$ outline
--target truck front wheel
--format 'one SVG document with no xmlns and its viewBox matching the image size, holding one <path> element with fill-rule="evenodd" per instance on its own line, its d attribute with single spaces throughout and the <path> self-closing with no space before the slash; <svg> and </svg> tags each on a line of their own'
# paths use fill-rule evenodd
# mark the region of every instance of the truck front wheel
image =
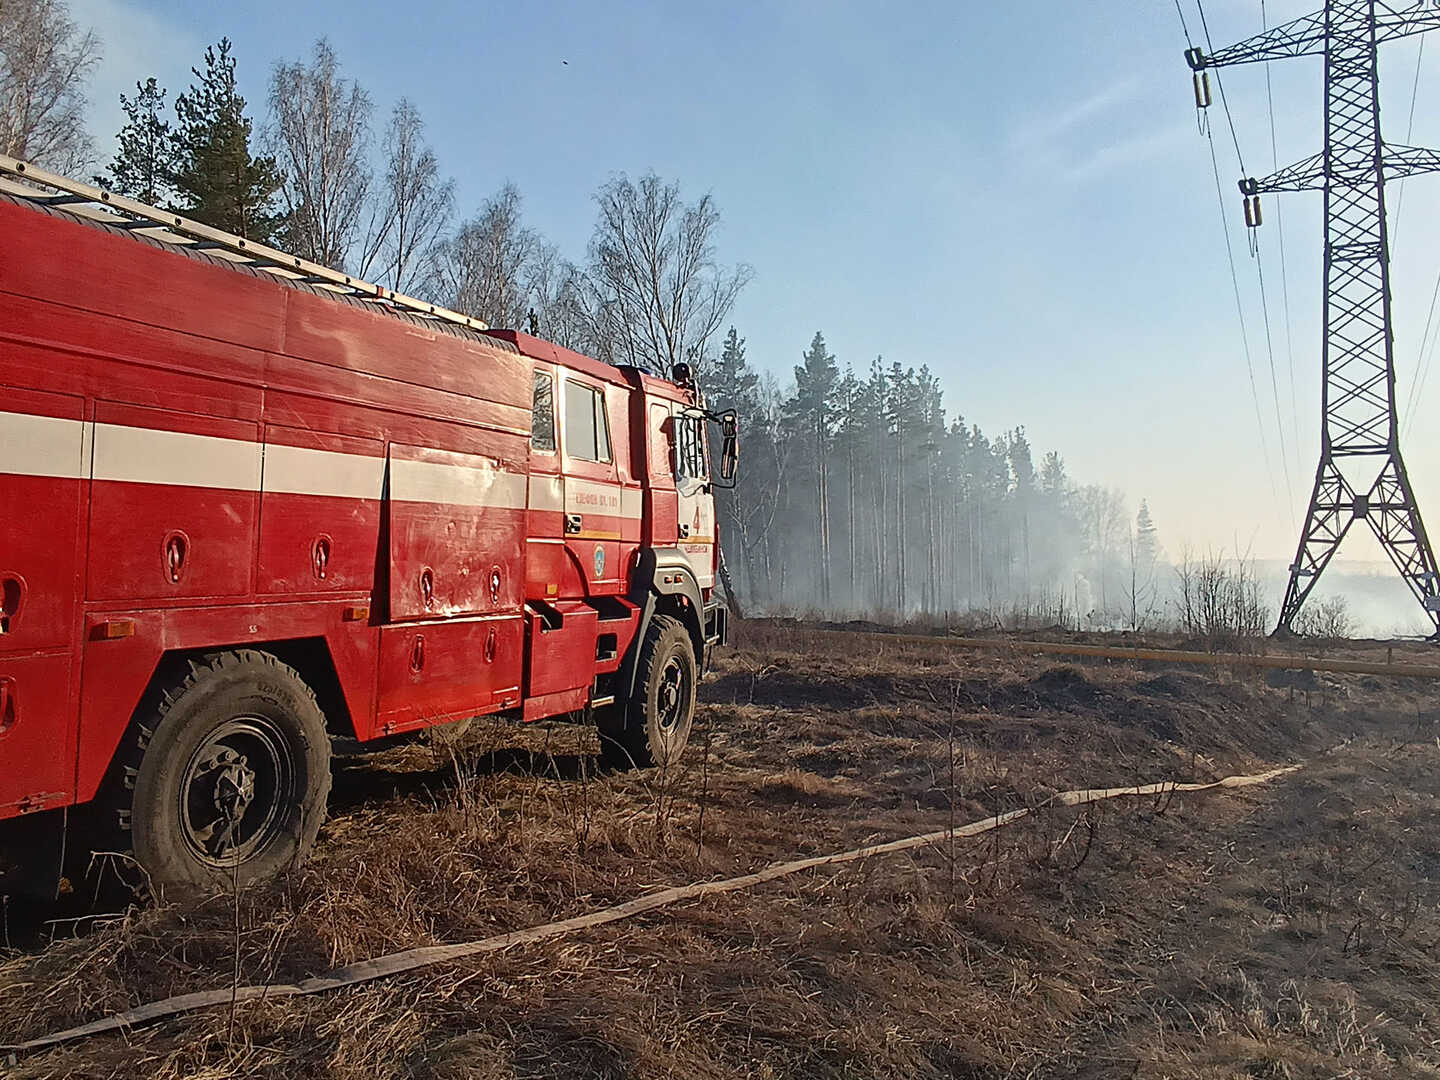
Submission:
<svg viewBox="0 0 1440 1080">
<path fill-rule="evenodd" d="M 655 615 L 641 645 L 634 693 L 615 728 L 600 730 L 603 755 L 610 763 L 622 767 L 668 767 L 679 762 L 692 728 L 698 682 L 698 667 L 690 634 L 679 620 L 667 615 Z"/>
<path fill-rule="evenodd" d="M 119 794 L 120 824 L 128 828 L 134 855 L 152 888 L 161 893 L 194 893 L 270 879 L 304 859 L 323 824 L 330 785 L 330 745 L 324 718 L 314 695 L 296 671 L 269 654 L 251 649 L 212 653 L 189 663 L 185 673 L 160 689 L 153 709 L 140 717 L 127 738 Z"/>
</svg>

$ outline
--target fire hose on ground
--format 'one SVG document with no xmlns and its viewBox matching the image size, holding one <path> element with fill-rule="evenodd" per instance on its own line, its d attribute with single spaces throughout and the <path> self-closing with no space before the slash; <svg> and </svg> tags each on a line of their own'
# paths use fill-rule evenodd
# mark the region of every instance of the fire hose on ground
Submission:
<svg viewBox="0 0 1440 1080">
<path fill-rule="evenodd" d="M 1123 797 L 1161 796 L 1258 786 L 1301 768 L 1295 764 L 1251 775 L 1230 776 L 1213 782 L 1187 783 L 1168 781 L 1125 787 L 1076 789 L 1055 794 L 1037 806 L 1016 809 L 962 825 L 836 853 L 793 860 L 735 877 L 678 886 L 645 895 L 619 905 L 566 919 L 466 942 L 415 948 L 346 965 L 294 983 L 221 988 L 181 995 L 125 1010 L 98 1020 L 0 1049 L 10 1054 L 31 1052 L 103 1033 L 123 1030 L 207 1008 L 286 997 L 313 995 L 537 942 L 620 921 L 682 902 L 749 889 L 809 870 L 974 837 L 1011 824 L 1050 806 L 1080 806 Z"/>
</svg>

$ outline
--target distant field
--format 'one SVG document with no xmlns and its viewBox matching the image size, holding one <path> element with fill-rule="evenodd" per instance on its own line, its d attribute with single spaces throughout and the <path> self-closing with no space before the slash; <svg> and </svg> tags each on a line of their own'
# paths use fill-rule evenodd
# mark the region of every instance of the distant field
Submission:
<svg viewBox="0 0 1440 1080">
<path fill-rule="evenodd" d="M 468 940 L 620 903 L 659 887 L 742 873 L 776 861 L 934 830 L 1042 801 L 1055 790 L 1169 779 L 1204 780 L 1302 761 L 1305 768 L 1265 788 L 1043 812 L 981 838 L 816 871 L 552 941 L 330 994 L 207 1011 L 21 1058 L 7 1076 L 217 1077 L 1228 1077 L 1434 1076 L 1440 1068 L 1440 805 L 1436 684 L 1363 676 L 1291 679 L 1232 669 L 1191 670 L 962 651 L 764 622 L 745 624 L 709 682 L 685 767 L 672 773 L 597 774 L 592 734 L 580 728 L 475 725 L 459 744 L 425 743 L 343 761 L 315 860 L 283 885 L 201 904 L 42 927 L 35 913 L 8 913 L 0 986 L 0 1042 L 13 1042 L 172 994 L 242 983 L 291 980 L 413 945 Z M 1433 662 L 1427 646 L 1397 647 L 1395 662 Z M 1346 655 L 1385 656 L 1381 644 L 1344 647 Z"/>
</svg>

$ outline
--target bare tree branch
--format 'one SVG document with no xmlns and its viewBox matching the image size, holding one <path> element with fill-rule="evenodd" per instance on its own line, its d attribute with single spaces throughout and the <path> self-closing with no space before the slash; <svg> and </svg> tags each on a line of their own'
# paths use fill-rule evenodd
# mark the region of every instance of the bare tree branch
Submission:
<svg viewBox="0 0 1440 1080">
<path fill-rule="evenodd" d="M 0 4 L 0 150 L 8 155 L 36 162 L 54 170 L 75 175 L 93 164 L 94 147 L 85 125 L 87 102 L 84 85 L 88 73 L 100 60 L 100 41 L 93 31 L 80 32 L 63 0 L 3 0 Z"/>
<path fill-rule="evenodd" d="M 325 38 L 314 44 L 310 64 L 277 62 L 272 74 L 270 92 L 271 121 L 266 138 L 285 175 L 280 191 L 286 212 L 283 236 L 287 249 L 298 255 L 331 267 L 345 267 L 350 260 L 372 178 L 369 163 L 371 100 L 363 87 L 341 76 L 336 56 Z"/>
<path fill-rule="evenodd" d="M 667 183 L 651 172 L 634 181 L 622 176 L 601 188 L 596 197 L 600 212 L 591 244 L 588 287 L 591 334 L 602 359 L 667 372 L 676 362 L 687 361 L 698 369 L 708 359 L 711 341 L 727 318 L 739 292 L 754 275 L 747 265 L 722 269 L 714 260 L 714 236 L 720 219 L 709 194 L 687 207 L 681 200 L 678 185 Z"/>
<path fill-rule="evenodd" d="M 394 108 L 384 137 L 384 163 L 358 270 L 359 275 L 368 277 L 373 266 L 381 268 L 383 279 L 398 292 L 425 297 L 438 296 L 443 288 L 442 264 L 446 247 L 445 235 L 454 207 L 454 180 L 440 178 L 437 159 L 431 148 L 423 142 L 424 124 L 415 106 L 403 97 Z"/>
<path fill-rule="evenodd" d="M 530 306 L 526 283 L 527 269 L 539 251 L 541 243 L 537 235 L 522 224 L 520 212 L 521 196 L 513 184 L 507 183 L 497 194 L 486 202 L 477 216 L 463 223 L 448 246 L 445 266 L 451 306 L 495 326 L 520 327 L 525 322 Z"/>
</svg>

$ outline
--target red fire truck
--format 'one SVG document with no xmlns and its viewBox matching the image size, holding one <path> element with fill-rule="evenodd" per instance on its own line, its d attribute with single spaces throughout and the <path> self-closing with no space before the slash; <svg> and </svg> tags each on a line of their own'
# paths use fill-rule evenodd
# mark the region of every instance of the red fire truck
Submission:
<svg viewBox="0 0 1440 1080">
<path fill-rule="evenodd" d="M 480 715 L 593 718 L 611 754 L 642 766 L 672 763 L 684 748 L 707 655 L 726 638 L 726 612 L 714 593 L 719 551 L 711 485 L 734 479 L 735 417 L 709 413 L 683 365 L 669 380 L 601 362 L 524 333 L 500 329 L 15 160 L 0 157 L 0 820 L 90 803 L 158 886 L 186 890 L 271 876 L 304 857 L 324 820 L 332 737 L 372 741 Z M 722 463 L 711 481 L 707 429 L 723 427 Z"/>
</svg>

